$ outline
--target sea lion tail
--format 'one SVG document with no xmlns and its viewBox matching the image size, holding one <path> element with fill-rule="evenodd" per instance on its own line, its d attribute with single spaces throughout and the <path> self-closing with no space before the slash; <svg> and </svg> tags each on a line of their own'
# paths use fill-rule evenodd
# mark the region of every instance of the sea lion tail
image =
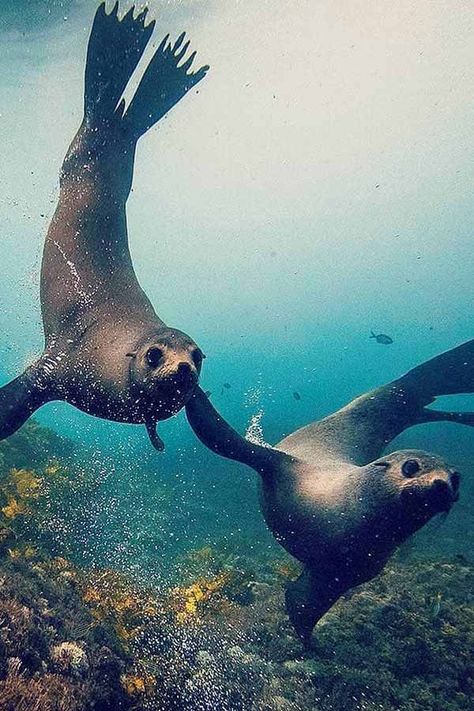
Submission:
<svg viewBox="0 0 474 711">
<path fill-rule="evenodd" d="M 130 136 L 136 140 L 157 122 L 192 88 L 203 79 L 210 66 L 203 66 L 195 72 L 190 71 L 196 52 L 192 52 L 186 60 L 182 63 L 189 46 L 189 41 L 184 42 L 185 36 L 184 31 L 172 45 L 169 41 L 169 34 L 164 38 L 156 50 L 140 82 L 132 100 L 126 110 L 124 100 L 120 106 L 123 112 L 123 120 Z"/>
<path fill-rule="evenodd" d="M 30 369 L 4 386 L 0 388 L 0 440 L 7 438 L 20 428 L 37 409 L 48 401 L 52 399 L 48 394 L 48 391 L 40 388 L 35 384 L 30 374 Z"/>
<path fill-rule="evenodd" d="M 320 580 L 315 571 L 305 566 L 296 581 L 290 582 L 287 587 L 285 595 L 287 613 L 294 628 L 306 648 L 310 647 L 312 634 L 314 627 L 319 620 L 329 609 L 339 597 L 339 593 L 332 593 L 329 587 L 324 584 L 324 580 Z"/>
<path fill-rule="evenodd" d="M 146 25 L 147 8 L 134 17 L 135 8 L 132 6 L 120 20 L 118 14 L 119 3 L 117 1 L 109 14 L 106 13 L 106 5 L 104 1 L 96 11 L 88 45 L 85 75 L 85 88 L 84 109 L 85 117 L 92 126 L 97 126 L 115 116 L 121 119 L 121 114 L 116 110 L 128 82 L 137 65 L 152 34 L 155 20 Z"/>
</svg>

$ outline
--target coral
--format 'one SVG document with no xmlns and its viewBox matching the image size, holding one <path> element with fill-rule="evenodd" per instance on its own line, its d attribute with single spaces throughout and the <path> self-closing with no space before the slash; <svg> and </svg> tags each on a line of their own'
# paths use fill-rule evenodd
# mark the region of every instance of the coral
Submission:
<svg viewBox="0 0 474 711">
<path fill-rule="evenodd" d="M 52 647 L 50 656 L 54 666 L 60 671 L 64 673 L 69 672 L 80 676 L 86 674 L 89 669 L 89 664 L 87 655 L 83 648 L 75 642 L 62 642 Z"/>
<path fill-rule="evenodd" d="M 474 646 L 473 566 L 461 557 L 435 562 L 406 555 L 391 562 L 381 576 L 347 594 L 317 625 L 313 649 L 305 653 L 285 615 L 283 586 L 299 573 L 291 558 L 278 556 L 275 547 L 258 546 L 253 539 L 230 548 L 226 542 L 202 543 L 197 549 L 182 553 L 176 562 L 176 575 L 168 585 L 147 586 L 117 570 L 78 566 L 77 537 L 83 511 L 96 486 L 86 459 L 82 466 L 62 454 L 68 447 L 52 434 L 31 423 L 0 447 L 0 711 L 195 711 L 394 711 L 468 711 L 474 690 L 470 657 Z M 143 485 L 133 502 L 131 515 L 141 517 L 147 488 Z M 144 538 L 153 556 L 157 538 L 152 534 Z M 64 525 L 58 538 L 50 535 L 51 523 Z M 143 527 L 152 529 L 157 517 L 149 512 Z M 123 534 L 115 522 L 111 540 L 121 541 Z M 76 515 L 76 529 L 70 522 Z"/>
</svg>

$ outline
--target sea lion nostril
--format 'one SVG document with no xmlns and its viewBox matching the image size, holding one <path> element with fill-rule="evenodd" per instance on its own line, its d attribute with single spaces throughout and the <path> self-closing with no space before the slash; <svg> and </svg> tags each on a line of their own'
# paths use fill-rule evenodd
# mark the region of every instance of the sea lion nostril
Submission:
<svg viewBox="0 0 474 711">
<path fill-rule="evenodd" d="M 180 375 L 185 375 L 189 374 L 191 370 L 191 366 L 190 363 L 184 361 L 179 363 L 177 369 L 177 373 Z"/>
<path fill-rule="evenodd" d="M 430 495 L 431 501 L 436 510 L 441 511 L 448 511 L 452 501 L 452 493 L 451 488 L 447 481 L 441 479 L 437 479 L 432 483 Z"/>
</svg>

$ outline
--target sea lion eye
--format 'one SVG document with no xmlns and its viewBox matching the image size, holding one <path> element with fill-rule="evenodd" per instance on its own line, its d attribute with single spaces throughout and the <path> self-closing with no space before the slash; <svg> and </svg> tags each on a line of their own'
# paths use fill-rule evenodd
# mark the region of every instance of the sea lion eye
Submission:
<svg viewBox="0 0 474 711">
<path fill-rule="evenodd" d="M 192 353 L 192 359 L 196 368 L 199 368 L 202 364 L 203 358 L 205 357 L 201 350 L 199 349 L 195 349 Z"/>
<path fill-rule="evenodd" d="M 404 476 L 409 478 L 414 476 L 420 471 L 421 467 L 418 461 L 413 459 L 409 459 L 404 462 L 402 466 L 402 472 Z"/>
<path fill-rule="evenodd" d="M 160 348 L 156 347 L 151 347 L 147 352 L 145 357 L 147 362 L 149 366 L 153 368 L 157 368 L 164 354 Z"/>
</svg>

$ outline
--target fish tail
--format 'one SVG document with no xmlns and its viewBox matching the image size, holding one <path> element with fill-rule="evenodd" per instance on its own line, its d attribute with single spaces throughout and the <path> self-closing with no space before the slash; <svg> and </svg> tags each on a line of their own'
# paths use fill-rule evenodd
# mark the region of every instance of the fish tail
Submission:
<svg viewBox="0 0 474 711">
<path fill-rule="evenodd" d="M 105 1 L 96 10 L 88 45 L 85 75 L 84 112 L 86 121 L 93 129 L 121 117 L 117 109 L 123 93 L 141 57 L 153 31 L 154 21 L 146 25 L 147 8 L 134 17 L 135 8 L 132 6 L 120 20 L 118 14 L 119 2 L 115 4 L 111 12 L 107 14 Z"/>
<path fill-rule="evenodd" d="M 371 330 L 370 333 L 371 333 L 370 338 L 376 338 L 376 333 L 375 335 L 374 331 Z"/>
</svg>

